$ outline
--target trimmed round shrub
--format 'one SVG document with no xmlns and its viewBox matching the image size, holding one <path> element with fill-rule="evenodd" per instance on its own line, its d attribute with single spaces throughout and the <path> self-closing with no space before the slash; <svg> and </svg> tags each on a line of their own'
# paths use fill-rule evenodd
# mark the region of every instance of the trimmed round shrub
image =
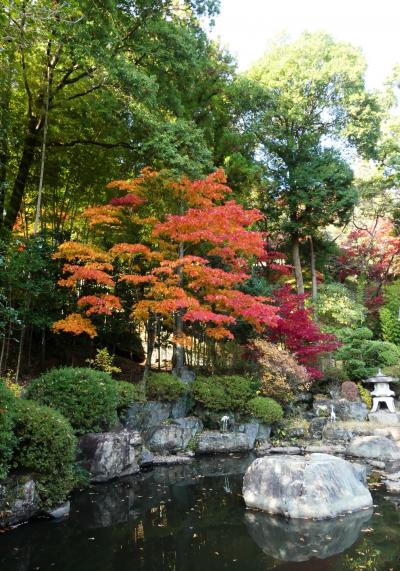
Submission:
<svg viewBox="0 0 400 571">
<path fill-rule="evenodd" d="M 12 456 L 14 441 L 13 429 L 16 403 L 16 398 L 7 387 L 4 381 L 0 378 L 0 480 L 7 476 L 10 461 Z"/>
<path fill-rule="evenodd" d="M 77 368 L 67 367 L 49 371 L 31 383 L 25 393 L 28 398 L 56 409 L 64 415 L 69 421 L 77 434 L 81 435 L 90 432 L 101 432 L 107 430 L 118 422 L 117 409 L 119 398 L 116 383 L 108 373 L 88 368 Z"/>
<path fill-rule="evenodd" d="M 124 381 L 116 381 L 116 387 L 118 394 L 118 410 L 122 410 L 129 406 L 130 403 L 135 402 L 144 402 L 145 398 L 142 391 L 140 387 L 131 383 Z"/>
<path fill-rule="evenodd" d="M 149 400 L 166 401 L 174 401 L 185 395 L 187 391 L 186 385 L 176 377 L 168 373 L 153 373 L 148 376 L 146 383 L 146 395 Z"/>
<path fill-rule="evenodd" d="M 350 381 L 346 381 L 342 383 L 341 388 L 341 393 L 344 398 L 350 401 L 358 401 L 359 399 L 359 390 L 355 382 Z"/>
<path fill-rule="evenodd" d="M 37 484 L 43 506 L 53 506 L 63 501 L 74 486 L 75 480 L 74 474 L 76 450 L 76 439 L 71 424 L 58 411 L 29 400 L 19 399 L 16 405 L 15 424 L 14 428 L 17 442 L 13 459 L 13 464 L 17 470 L 31 472 Z"/>
<path fill-rule="evenodd" d="M 272 424 L 282 419 L 283 415 L 283 410 L 279 403 L 270 398 L 266 397 L 259 397 L 259 396 L 251 399 L 247 404 L 247 409 L 249 414 L 259 419 L 268 424 Z"/>
<path fill-rule="evenodd" d="M 193 383 L 192 388 L 193 398 L 207 409 L 221 411 L 232 410 L 245 411 L 247 402 L 254 394 L 251 384 L 251 380 L 245 377 L 232 375 L 232 376 L 197 377 Z"/>
</svg>

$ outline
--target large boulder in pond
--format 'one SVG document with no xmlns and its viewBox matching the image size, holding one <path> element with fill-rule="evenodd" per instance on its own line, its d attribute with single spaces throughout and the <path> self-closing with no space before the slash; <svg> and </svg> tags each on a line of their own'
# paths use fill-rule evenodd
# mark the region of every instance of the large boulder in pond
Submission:
<svg viewBox="0 0 400 571">
<path fill-rule="evenodd" d="M 232 432 L 204 431 L 198 436 L 196 448 L 196 453 L 201 454 L 224 454 L 234 452 L 245 452 L 250 450 L 249 438 L 246 433 Z"/>
<path fill-rule="evenodd" d="M 349 455 L 361 458 L 388 461 L 400 460 L 400 447 L 392 440 L 384 436 L 374 435 L 370 436 L 362 436 L 354 438 L 349 445 L 346 452 Z"/>
<path fill-rule="evenodd" d="M 139 433 L 124 430 L 120 432 L 90 433 L 85 435 L 80 439 L 78 447 L 78 462 L 84 469 L 88 471 L 91 482 L 105 482 L 117 478 L 133 474 L 139 472 L 141 460 L 142 446 L 142 440 Z"/>
<path fill-rule="evenodd" d="M 327 454 L 313 454 L 304 457 L 293 456 L 267 457 L 259 458 L 250 465 L 245 474 L 243 485 L 243 495 L 247 507 L 258 509 L 273 514 L 279 514 L 289 518 L 316 519 L 334 518 L 341 514 L 372 507 L 372 498 L 366 484 L 366 468 L 353 464 L 343 459 Z"/>
</svg>

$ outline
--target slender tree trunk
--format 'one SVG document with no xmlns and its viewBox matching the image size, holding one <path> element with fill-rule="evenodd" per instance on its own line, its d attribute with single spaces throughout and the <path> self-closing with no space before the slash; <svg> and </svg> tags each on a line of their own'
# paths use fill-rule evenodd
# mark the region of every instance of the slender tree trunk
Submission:
<svg viewBox="0 0 400 571">
<path fill-rule="evenodd" d="M 30 170 L 34 159 L 35 151 L 39 142 L 39 130 L 37 127 L 35 118 L 30 118 L 28 128 L 24 140 L 22 153 L 17 174 L 12 191 L 4 221 L 4 225 L 7 229 L 11 230 L 16 222 L 21 206 Z"/>
<path fill-rule="evenodd" d="M 175 364 L 174 369 L 177 376 L 180 377 L 185 365 L 185 354 L 184 347 L 177 341 L 175 345 L 175 359 L 174 357 Z M 178 310 L 176 313 L 175 322 L 175 336 L 178 340 L 183 334 L 183 327 L 182 310 Z M 180 287 L 184 286 L 183 285 L 183 281 L 182 268 L 178 267 L 177 271 L 179 280 Z M 184 244 L 180 242 L 179 249 L 179 259 L 182 259 L 184 255 Z"/>
<path fill-rule="evenodd" d="M 43 183 L 45 162 L 46 148 L 47 139 L 48 121 L 49 108 L 50 86 L 51 76 L 50 61 L 47 66 L 47 82 L 46 95 L 44 115 L 44 120 L 43 137 L 42 144 L 41 161 L 39 183 L 38 194 L 34 227 L 34 235 L 36 235 L 38 231 L 41 218 L 41 209 L 42 197 Z"/>
<path fill-rule="evenodd" d="M 314 302 L 318 301 L 317 300 L 318 294 L 318 286 L 316 268 L 315 258 L 315 254 L 313 238 L 312 236 L 309 236 L 310 248 L 310 262 L 312 281 L 312 297 Z"/>
<path fill-rule="evenodd" d="M 154 317 L 150 316 L 147 323 L 147 343 L 146 358 L 144 374 L 144 381 L 149 373 L 151 369 L 152 356 L 153 354 L 156 337 L 156 322 Z"/>
<path fill-rule="evenodd" d="M 292 239 L 292 256 L 295 276 L 297 289 L 297 293 L 300 295 L 304 295 L 304 284 L 301 263 L 300 255 L 299 240 L 298 236 L 294 236 Z"/>
<path fill-rule="evenodd" d="M 20 341 L 19 347 L 17 364 L 15 378 L 16 382 L 18 382 L 20 374 L 21 368 L 21 364 L 23 352 L 26 329 L 26 327 L 27 326 L 23 325 L 21 330 Z"/>
<path fill-rule="evenodd" d="M 42 368 L 44 367 L 46 356 L 46 328 L 44 327 L 42 328 L 41 337 L 41 360 L 40 358 Z"/>
</svg>

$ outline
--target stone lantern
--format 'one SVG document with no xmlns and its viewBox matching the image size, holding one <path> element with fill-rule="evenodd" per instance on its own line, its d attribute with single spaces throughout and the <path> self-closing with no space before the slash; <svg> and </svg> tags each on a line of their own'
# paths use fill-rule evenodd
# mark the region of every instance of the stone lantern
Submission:
<svg viewBox="0 0 400 571">
<path fill-rule="evenodd" d="M 370 417 L 379 414 L 383 413 L 387 415 L 390 413 L 397 416 L 397 412 L 395 406 L 395 399 L 394 401 L 395 394 L 393 390 L 391 390 L 390 383 L 399 383 L 399 379 L 385 375 L 379 370 L 377 375 L 366 380 L 364 383 L 370 383 L 374 385 L 373 389 L 371 392 L 373 399 L 373 405 L 371 410 Z"/>
</svg>

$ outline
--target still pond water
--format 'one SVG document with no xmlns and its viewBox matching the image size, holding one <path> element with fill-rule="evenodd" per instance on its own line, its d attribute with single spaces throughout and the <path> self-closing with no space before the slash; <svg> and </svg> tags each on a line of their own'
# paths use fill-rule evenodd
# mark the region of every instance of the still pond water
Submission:
<svg viewBox="0 0 400 571">
<path fill-rule="evenodd" d="M 374 493 L 375 509 L 329 522 L 303 522 L 289 521 L 246 510 L 241 495 L 242 474 L 251 459 L 230 457 L 223 459 L 204 459 L 185 466 L 160 467 L 139 476 L 73 494 L 71 516 L 60 522 L 41 520 L 0 535 L 0 571 L 215 571 L 223 569 L 246 571 L 265 571 L 276 569 L 283 571 L 400 571 L 400 512 L 394 498 L 386 499 L 383 491 Z"/>
</svg>

